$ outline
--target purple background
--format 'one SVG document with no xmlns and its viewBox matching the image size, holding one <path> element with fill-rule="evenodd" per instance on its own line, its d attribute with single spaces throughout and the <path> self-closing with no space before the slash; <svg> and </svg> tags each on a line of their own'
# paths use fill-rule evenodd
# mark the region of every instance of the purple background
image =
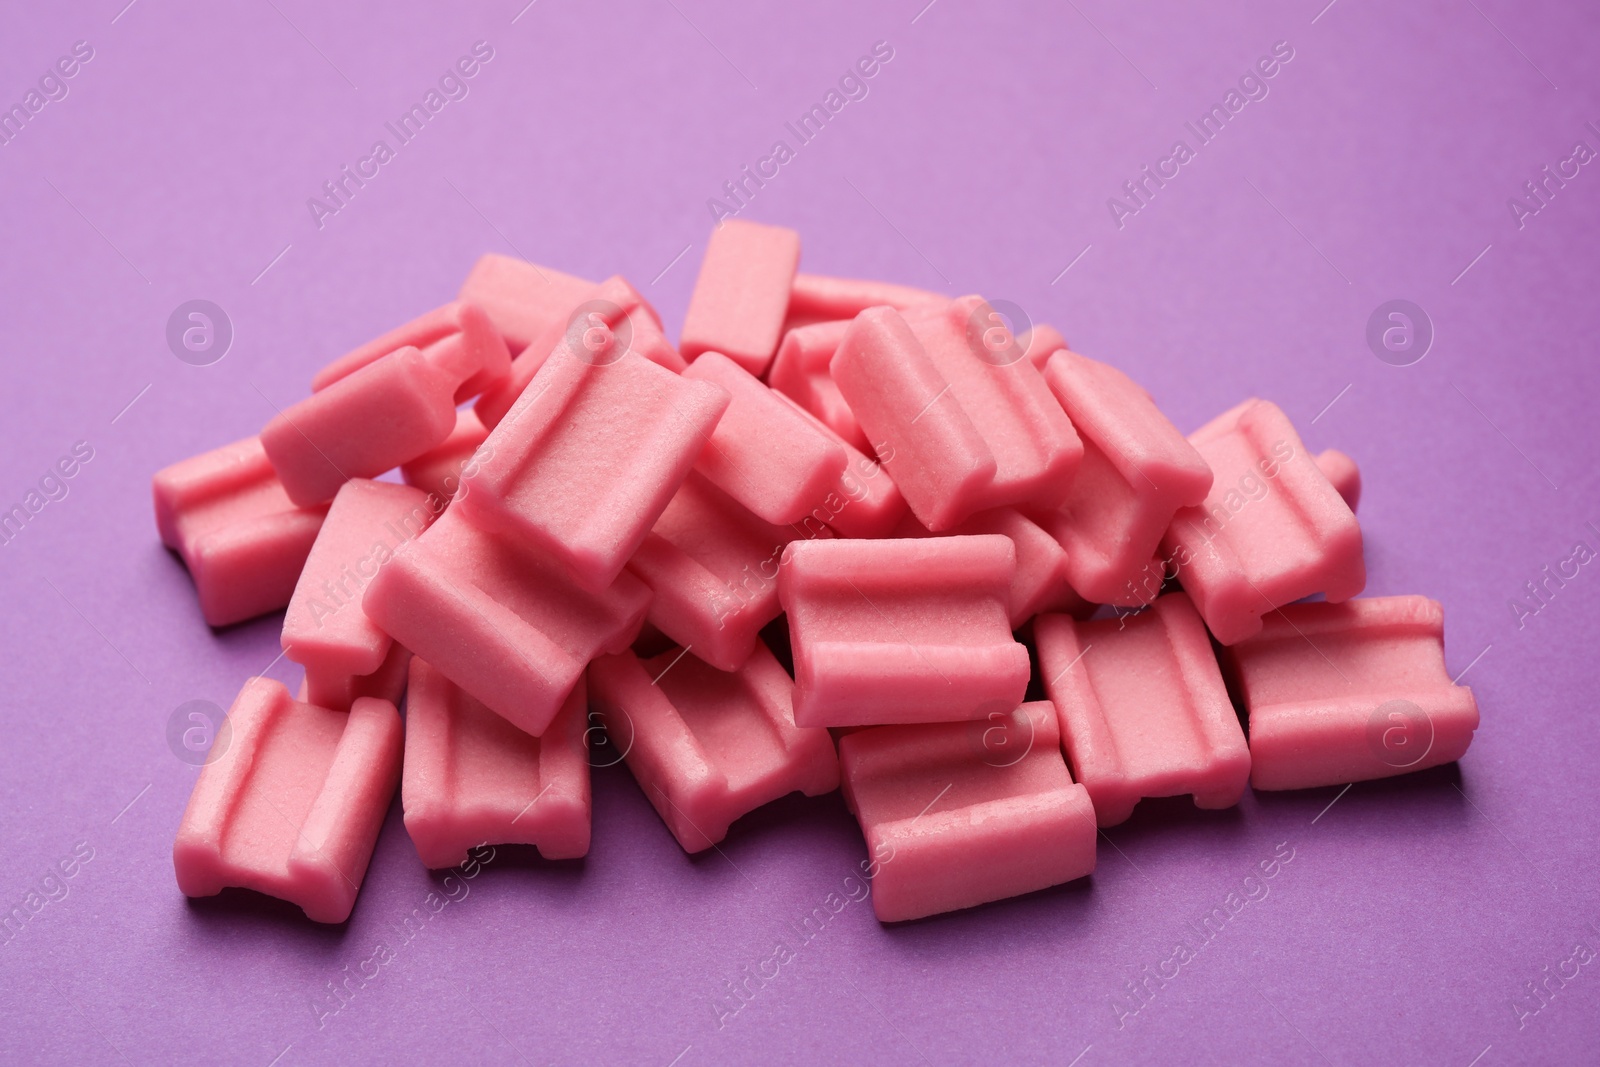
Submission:
<svg viewBox="0 0 1600 1067">
<path fill-rule="evenodd" d="M 1592 1062 L 1600 1027 L 1600 965 L 1592 964 L 1520 1028 L 1510 1000 L 1583 941 L 1597 946 L 1596 566 L 1586 567 L 1520 628 L 1508 602 L 1581 540 L 1598 549 L 1594 428 L 1600 166 L 1589 165 L 1519 230 L 1506 199 L 1580 140 L 1600 149 L 1596 15 L 1582 5 L 1492 0 L 1077 4 L 745 4 L 716 0 L 365 5 L 98 0 L 9 6 L 0 35 L 0 102 L 10 105 L 80 38 L 96 55 L 0 155 L 0 502 L 9 508 L 79 439 L 95 457 L 0 555 L 4 745 L 0 747 L 0 905 L 16 904 L 80 840 L 95 856 L 0 954 L 0 1058 L 9 1062 L 327 1064 L 355 1056 L 450 1062 L 984 1062 L 1005 1054 L 1027 1062 Z M 1282 404 L 1313 448 L 1346 448 L 1362 464 L 1370 594 L 1427 592 L 1445 603 L 1451 671 L 1468 668 L 1484 724 L 1461 766 L 1339 791 L 1247 796 L 1237 811 L 1197 814 L 1187 800 L 1149 803 L 1104 839 L 1093 879 L 974 911 L 891 929 L 853 903 L 719 1031 L 711 1000 L 857 867 L 865 848 L 838 796 L 777 802 L 739 823 L 719 853 L 686 859 L 622 767 L 595 773 L 594 849 L 583 863 L 551 864 L 506 850 L 321 1031 L 309 1003 L 443 884 L 419 865 L 394 805 L 348 927 L 316 928 L 294 909 L 244 897 L 188 904 L 174 886 L 169 844 L 195 775 L 167 749 L 167 716 L 190 698 L 223 704 L 279 651 L 275 617 L 212 634 L 200 620 L 187 576 L 156 541 L 147 480 L 162 465 L 255 432 L 328 358 L 450 297 L 476 256 L 492 249 L 593 278 L 625 272 L 678 329 L 710 224 L 705 202 L 881 39 L 895 57 L 743 214 L 800 229 L 806 269 L 1010 299 L 1143 382 L 1184 430 L 1253 393 Z M 455 102 L 320 231 L 304 204 L 480 38 L 495 56 Z M 1281 39 L 1295 56 L 1231 124 L 1120 230 L 1105 203 Z M 1293 863 L 1120 1030 L 1112 998 L 1284 841 Z M 224 306 L 237 333 L 226 359 L 201 369 L 174 359 L 163 338 L 170 311 L 197 296 Z M 1403 369 L 1380 362 L 1364 342 L 1368 314 L 1391 297 L 1419 302 L 1438 332 L 1427 358 Z M 281 660 L 268 673 L 293 685 L 299 669 Z"/>
</svg>

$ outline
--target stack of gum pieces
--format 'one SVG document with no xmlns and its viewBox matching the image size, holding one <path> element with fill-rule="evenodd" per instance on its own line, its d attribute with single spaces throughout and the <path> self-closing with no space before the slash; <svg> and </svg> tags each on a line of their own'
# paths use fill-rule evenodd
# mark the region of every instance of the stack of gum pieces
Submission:
<svg viewBox="0 0 1600 1067">
<path fill-rule="evenodd" d="M 677 346 L 666 338 L 658 312 L 621 276 L 595 282 L 499 255 L 484 255 L 453 300 L 333 360 L 254 436 L 166 467 L 152 481 L 158 532 L 191 573 L 204 621 L 217 628 L 283 609 L 282 651 L 306 672 L 297 696 L 265 677 L 247 680 L 228 713 L 230 744 L 202 767 L 173 848 L 178 884 L 191 897 L 242 887 L 291 901 L 318 923 L 348 919 L 396 789 L 419 861 L 431 869 L 457 865 L 479 844 L 533 845 L 547 861 L 584 857 L 591 841 L 590 740 L 601 721 L 669 834 L 689 854 L 718 845 L 743 815 L 784 795 L 839 791 L 862 831 L 880 921 L 912 920 L 1059 885 L 1094 871 L 1098 829 L 1126 821 L 1143 798 L 1189 795 L 1201 809 L 1230 808 L 1254 790 L 1306 789 L 1399 774 L 1459 759 L 1479 723 L 1474 696 L 1445 670 L 1441 606 L 1419 595 L 1366 598 L 1357 464 L 1342 452 L 1310 453 L 1284 412 L 1250 398 L 1185 437 L 1124 371 L 1072 351 L 1055 328 L 1038 323 L 1018 337 L 986 299 L 800 272 L 797 233 L 732 219 L 712 232 Z"/>
</svg>

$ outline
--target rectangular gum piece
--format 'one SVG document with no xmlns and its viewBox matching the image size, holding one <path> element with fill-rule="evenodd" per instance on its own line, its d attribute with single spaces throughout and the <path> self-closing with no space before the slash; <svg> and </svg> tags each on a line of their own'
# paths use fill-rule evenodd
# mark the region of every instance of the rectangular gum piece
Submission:
<svg viewBox="0 0 1600 1067">
<path fill-rule="evenodd" d="M 486 391 L 475 406 L 475 412 L 484 425 L 493 429 L 512 407 L 556 347 L 564 341 L 598 336 L 588 332 L 598 326 L 601 333 L 614 333 L 620 340 L 620 348 L 639 354 L 677 374 L 687 365 L 663 335 L 656 309 L 620 274 L 577 292 L 514 359 L 505 381 Z"/>
<path fill-rule="evenodd" d="M 506 346 L 481 309 L 458 302 L 438 309 L 328 365 L 315 377 L 313 395 L 275 414 L 260 434 L 263 446 L 291 498 L 305 507 L 331 498 L 342 483 L 352 477 L 374 478 L 439 446 L 456 426 L 456 403 L 479 383 L 503 380 L 510 371 Z M 388 346 L 408 339 L 413 342 L 394 348 Z"/>
<path fill-rule="evenodd" d="M 1074 591 L 1067 579 L 1067 555 L 1058 542 L 1044 529 L 1013 508 L 1002 508 L 978 513 L 950 531 L 954 535 L 998 534 L 1009 537 L 1016 551 L 1017 566 L 1009 588 L 1008 613 L 1011 626 L 1016 629 L 1040 612 L 1061 612 L 1075 616 L 1086 615 L 1094 608 Z M 893 535 L 899 537 L 927 537 L 933 535 L 908 515 Z"/>
<path fill-rule="evenodd" d="M 777 589 L 778 568 L 784 547 L 799 536 L 815 536 L 787 526 L 779 527 L 759 519 L 696 472 L 691 472 L 627 567 L 654 592 L 647 620 L 664 634 L 719 670 L 738 670 L 755 647 L 759 630 L 781 613 Z"/>
<path fill-rule="evenodd" d="M 348 714 L 294 701 L 280 682 L 254 677 L 246 683 L 228 713 L 229 747 L 201 770 L 176 835 L 172 856 L 180 890 L 189 897 L 212 896 L 229 886 L 247 888 L 297 904 L 312 921 L 342 924 L 349 916 L 400 775 L 403 725 L 393 705 L 373 698 L 358 700 Z"/>
<path fill-rule="evenodd" d="M 1060 753 L 1056 712 L 1047 701 L 1024 704 L 1004 716 L 970 723 L 882 726 L 847 734 L 839 743 L 844 796 L 862 826 L 874 875 L 872 896 L 879 921 L 896 922 L 957 910 L 1046 888 L 1089 875 L 1095 867 L 1097 826 L 1088 792 L 1073 782 Z"/>
<path fill-rule="evenodd" d="M 808 534 L 814 522 L 824 523 L 844 537 L 857 538 L 873 538 L 889 536 L 908 513 L 904 497 L 881 465 L 840 436 L 814 415 L 788 397 L 778 393 L 780 399 L 797 412 L 822 434 L 842 448 L 846 457 L 845 467 L 833 488 L 800 524 Z"/>
<path fill-rule="evenodd" d="M 563 324 L 571 310 L 595 283 L 513 257 L 490 253 L 479 258 L 462 284 L 457 299 L 482 306 L 514 357 L 550 327 Z"/>
<path fill-rule="evenodd" d="M 1230 808 L 1241 799 L 1251 770 L 1250 753 L 1217 664 L 1203 622 L 1183 592 L 1160 597 L 1148 611 L 1116 619 L 1077 621 L 1061 615 L 1042 615 L 1033 622 L 1040 666 L 1048 696 L 1058 710 L 1065 748 L 1076 779 L 1089 791 L 1101 827 L 1125 822 L 1141 798 L 1191 794 L 1198 808 Z"/>
<path fill-rule="evenodd" d="M 1290 605 L 1266 616 L 1261 632 L 1225 650 L 1224 657 L 1241 693 L 1248 715 L 1253 787 L 1263 790 L 1303 789 L 1387 777 L 1454 762 L 1467 751 L 1480 718 L 1471 688 L 1454 684 L 1445 666 L 1442 607 L 1423 596 L 1356 598 L 1341 604 L 1318 602 Z"/>
<path fill-rule="evenodd" d="M 982 507 L 982 499 L 997 471 L 996 456 L 965 410 L 946 396 L 952 389 L 899 312 L 887 307 L 866 309 L 851 324 L 832 359 L 829 371 L 878 457 L 920 522 L 931 530 L 942 533 Z"/>
<path fill-rule="evenodd" d="M 1162 542 L 1162 551 L 1219 643 L 1229 646 L 1259 631 L 1264 613 L 1319 592 L 1334 604 L 1359 594 L 1366 583 L 1361 530 L 1353 513 L 1308 452 L 1288 418 L 1272 403 L 1252 398 L 1223 414 L 1188 438 L 1214 472 L 1214 482 L 1202 506 L 1179 510 Z"/>
<path fill-rule="evenodd" d="M 308 558 L 286 611 L 281 641 L 285 656 L 307 668 L 308 678 L 333 679 L 343 675 L 367 675 L 379 669 L 390 651 L 391 639 L 367 617 L 360 603 L 366 585 L 401 545 L 421 534 L 436 514 L 424 492 L 408 486 L 355 478 L 339 489 Z M 314 685 L 319 696 L 326 690 Z"/>
<path fill-rule="evenodd" d="M 966 296 L 944 304 L 920 306 L 906 313 L 906 321 L 951 389 L 937 404 L 957 404 L 966 411 L 997 461 L 995 477 L 979 495 L 979 509 L 1025 504 L 1056 505 L 1062 500 L 1082 455 L 1082 445 L 1074 428 L 1037 369 L 1007 329 L 1003 318 L 980 296 Z"/>
<path fill-rule="evenodd" d="M 923 304 L 944 302 L 949 299 L 942 294 L 886 282 L 797 273 L 790 289 L 788 316 L 790 322 L 800 325 L 827 320 L 849 320 L 869 307 L 888 306 L 903 310 Z"/>
<path fill-rule="evenodd" d="M 471 409 L 462 409 L 457 412 L 455 427 L 444 441 L 432 450 L 401 466 L 401 473 L 405 483 L 424 491 L 441 506 L 453 498 L 460 486 L 460 472 L 487 437 L 488 430 Z"/>
<path fill-rule="evenodd" d="M 481 525 L 497 527 L 559 561 L 591 591 L 609 587 L 655 523 L 702 451 L 728 403 L 728 392 L 714 384 L 686 379 L 629 353 L 607 362 L 609 352 L 581 353 L 564 341 L 550 356 L 508 415 L 487 437 L 473 470 L 462 477 L 463 493 L 456 507 L 465 510 Z"/>
<path fill-rule="evenodd" d="M 696 470 L 760 518 L 777 525 L 798 522 L 822 503 L 823 496 L 837 485 L 846 465 L 846 455 L 836 436 L 827 433 L 737 363 L 718 352 L 704 352 L 683 372 L 686 379 L 711 382 L 725 389 L 731 398 L 694 466 Z"/>
<path fill-rule="evenodd" d="M 157 527 L 164 545 L 180 554 L 195 583 L 202 614 L 207 624 L 219 628 L 287 606 L 328 509 L 326 504 L 303 509 L 290 500 L 255 436 L 165 467 L 151 479 Z"/>
<path fill-rule="evenodd" d="M 402 547 L 367 586 L 363 609 L 383 630 L 526 733 L 543 734 L 593 657 L 626 648 L 638 634 L 649 604 L 650 592 L 633 574 L 622 574 L 612 586 L 597 595 L 577 586 L 555 561 L 517 539 L 479 529 L 453 505 L 420 537 Z"/>
<path fill-rule="evenodd" d="M 713 229 L 685 317 L 679 344 L 681 355 L 691 363 L 703 352 L 714 350 L 731 358 L 757 377 L 765 372 L 779 341 L 800 256 L 800 238 L 794 230 L 730 218 Z"/>
<path fill-rule="evenodd" d="M 586 737 L 587 726 L 585 686 L 580 680 L 543 736 L 534 739 L 488 709 L 420 658 L 413 658 L 408 693 L 404 764 L 401 791 L 405 825 L 424 865 L 435 870 L 464 864 L 468 849 L 484 844 L 533 844 L 546 860 L 576 859 L 588 853 L 591 831 L 591 792 Z"/>
<path fill-rule="evenodd" d="M 1137 585 L 1178 509 L 1201 504 L 1212 486 L 1212 471 L 1200 454 L 1165 417 L 1146 392 L 1118 369 L 1065 350 L 1054 353 L 1043 371 L 1045 379 L 1080 435 L 1085 453 L 1062 507 L 1038 512 L 1036 517 L 1067 551 L 1069 579 L 1082 597 L 1097 603 L 1131 606 L 1149 602 Z"/>
<path fill-rule="evenodd" d="M 800 541 L 786 548 L 778 578 L 780 600 L 789 618 L 796 681 L 795 714 L 799 725 L 835 727 L 973 719 L 1016 707 L 1023 697 L 1030 671 L 1027 649 L 1014 640 L 1008 619 L 1009 587 L 1016 567 L 1014 546 L 1005 536 L 983 535 L 918 539 Z"/>
<path fill-rule="evenodd" d="M 798 327 L 785 332 L 767 376 L 770 385 L 823 422 L 854 447 L 869 452 L 873 449 L 829 372 L 830 362 L 850 325 L 850 320 L 829 320 Z"/>
<path fill-rule="evenodd" d="M 623 749 L 629 768 L 679 844 L 690 854 L 702 851 L 725 838 L 733 820 L 795 790 L 814 797 L 837 789 L 840 774 L 829 732 L 796 727 L 791 706 L 792 681 L 766 647 L 759 643 L 738 673 L 721 672 L 676 648 L 642 662 L 631 651 L 598 659 L 588 670 L 592 701 L 613 742 Z"/>
</svg>

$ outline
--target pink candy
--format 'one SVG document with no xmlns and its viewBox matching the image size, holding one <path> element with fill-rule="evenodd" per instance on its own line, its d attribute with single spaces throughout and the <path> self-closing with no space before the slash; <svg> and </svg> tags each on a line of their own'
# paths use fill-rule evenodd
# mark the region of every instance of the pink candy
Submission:
<svg viewBox="0 0 1600 1067">
<path fill-rule="evenodd" d="M 763 374 L 776 349 L 786 313 L 800 253 L 799 237 L 794 231 L 741 220 L 726 220 L 713 230 L 685 318 L 679 348 L 684 358 L 692 362 L 705 351 L 716 351 L 732 359 L 753 374 Z"/>
</svg>

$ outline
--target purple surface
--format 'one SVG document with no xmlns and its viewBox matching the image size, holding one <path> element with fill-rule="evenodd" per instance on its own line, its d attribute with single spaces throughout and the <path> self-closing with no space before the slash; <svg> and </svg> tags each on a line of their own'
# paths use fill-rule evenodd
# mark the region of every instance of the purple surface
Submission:
<svg viewBox="0 0 1600 1067">
<path fill-rule="evenodd" d="M 0 153 L 1 499 L 7 509 L 80 440 L 94 457 L 0 553 L 5 745 L 0 750 L 0 890 L 9 909 L 81 841 L 94 857 L 0 948 L 0 1061 L 331 1063 L 354 1057 L 436 1062 L 972 1062 L 1129 1063 L 1592 1062 L 1600 1028 L 1600 963 L 1586 964 L 1541 1006 L 1525 990 L 1600 936 L 1595 857 L 1600 756 L 1593 710 L 1600 569 L 1591 563 L 1520 621 L 1508 604 L 1582 542 L 1599 549 L 1595 421 L 1600 166 L 1586 165 L 1519 228 L 1507 203 L 1540 169 L 1600 143 L 1595 14 L 1572 4 L 1472 0 L 1422 3 L 1038 4 L 747 5 L 706 0 L 368 5 L 364 12 L 299 0 L 230 4 L 102 1 L 9 10 L 0 37 L 0 102 L 11 104 L 80 39 L 95 55 Z M 1370 594 L 1427 592 L 1446 605 L 1449 663 L 1477 693 L 1484 724 L 1461 766 L 1348 790 L 1250 796 L 1230 813 L 1152 801 L 1104 838 L 1092 880 L 970 912 L 888 930 L 852 902 L 721 1027 L 712 1004 L 854 870 L 865 849 L 838 797 L 784 800 L 739 823 L 721 851 L 686 859 L 621 767 L 596 772 L 594 850 L 584 863 L 552 864 L 504 851 L 407 944 L 395 924 L 446 884 L 420 867 L 394 806 L 348 927 L 317 929 L 291 908 L 241 897 L 189 904 L 175 889 L 169 844 L 195 775 L 167 749 L 167 716 L 190 698 L 224 705 L 277 655 L 277 619 L 208 632 L 181 567 L 156 542 L 147 479 L 161 465 L 255 432 L 328 358 L 449 297 L 481 251 L 516 253 L 583 276 L 627 273 L 677 330 L 710 223 L 705 201 L 777 139 L 880 39 L 895 56 L 743 213 L 801 230 L 805 268 L 1010 299 L 1137 377 L 1185 430 L 1252 393 L 1281 403 L 1313 448 L 1340 446 L 1362 463 Z M 454 101 L 319 230 L 304 203 L 480 39 L 495 55 Z M 1120 230 L 1106 202 L 1171 144 L 1279 40 L 1295 57 Z M 1117 998 L 1284 841 L 1294 860 L 1134 1015 L 1118 1020 Z M 1392 297 L 1425 307 L 1438 335 L 1421 363 L 1387 366 L 1365 344 L 1367 316 Z M 220 363 L 189 367 L 166 349 L 167 315 L 193 297 L 220 303 L 237 334 Z M 396 957 L 320 1027 L 313 1003 L 382 942 Z"/>
</svg>

